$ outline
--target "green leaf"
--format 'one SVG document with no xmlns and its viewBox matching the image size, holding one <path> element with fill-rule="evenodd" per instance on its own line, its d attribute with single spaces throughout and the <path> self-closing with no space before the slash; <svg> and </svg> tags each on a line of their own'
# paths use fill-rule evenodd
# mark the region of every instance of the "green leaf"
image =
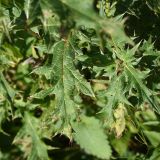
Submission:
<svg viewBox="0 0 160 160">
<path fill-rule="evenodd" d="M 106 135 L 104 133 L 98 120 L 93 117 L 90 117 L 82 116 L 80 120 L 80 122 L 73 122 L 72 124 L 73 130 L 74 128 L 75 133 L 73 133 L 74 140 L 79 144 L 81 148 L 85 150 L 88 154 L 91 154 L 98 157 L 98 158 L 105 159 L 109 159 L 111 156 L 111 149 L 109 143 L 108 143 Z"/>
<path fill-rule="evenodd" d="M 139 96 L 140 100 L 142 98 L 143 100 L 147 100 L 147 101 L 153 108 L 156 112 L 160 113 L 160 109 L 158 105 L 157 104 L 157 103 L 154 98 L 153 92 L 148 88 L 147 88 L 145 84 L 144 86 L 143 79 L 144 79 L 146 75 L 142 72 L 141 73 L 137 70 L 131 66 L 125 66 L 125 72 L 127 76 L 130 83 L 130 85 L 135 85 L 133 86 L 137 89 Z"/>
<path fill-rule="evenodd" d="M 24 118 L 24 125 L 20 130 L 16 136 L 13 142 L 15 144 L 21 144 L 23 146 L 24 150 L 27 154 L 28 155 L 23 155 L 29 157 L 26 159 L 31 160 L 37 160 L 35 159 L 42 160 L 49 160 L 48 154 L 47 151 L 47 147 L 41 140 L 41 135 L 38 131 L 40 130 L 39 125 L 39 124 L 38 120 L 30 115 L 26 112 Z M 29 149 L 28 147 L 29 145 Z"/>
</svg>

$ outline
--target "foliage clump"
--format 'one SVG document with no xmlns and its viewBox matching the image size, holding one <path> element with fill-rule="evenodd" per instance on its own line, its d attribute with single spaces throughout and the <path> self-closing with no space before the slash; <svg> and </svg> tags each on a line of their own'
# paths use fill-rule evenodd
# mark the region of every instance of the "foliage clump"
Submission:
<svg viewBox="0 0 160 160">
<path fill-rule="evenodd" d="M 73 0 L 0 0 L 0 160 L 14 159 L 43 160 L 73 160 L 124 159 L 133 159 L 156 160 L 160 159 L 160 141 L 159 137 L 160 133 L 160 101 L 159 97 L 160 85 L 159 71 L 160 63 L 159 39 L 160 3 L 156 0 Z"/>
</svg>

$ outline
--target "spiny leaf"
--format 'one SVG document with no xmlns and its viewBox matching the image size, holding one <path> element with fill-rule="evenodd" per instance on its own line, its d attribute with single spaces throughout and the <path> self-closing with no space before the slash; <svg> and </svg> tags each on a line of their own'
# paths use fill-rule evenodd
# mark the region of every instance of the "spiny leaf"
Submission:
<svg viewBox="0 0 160 160">
<path fill-rule="evenodd" d="M 118 103 L 121 103 L 131 106 L 133 105 L 127 100 L 126 95 L 125 95 L 127 91 L 126 91 L 125 87 L 126 87 L 124 74 L 123 74 L 118 77 L 114 75 L 111 80 L 109 88 L 107 90 L 103 91 L 104 94 L 107 98 L 107 103 L 103 109 L 102 108 L 102 113 L 103 111 L 107 113 L 107 120 L 109 125 L 111 125 L 113 122 L 113 113 L 112 113 L 114 108 L 116 107 Z"/>
<path fill-rule="evenodd" d="M 73 113 L 74 113 L 74 105 L 73 98 L 74 90 L 78 90 L 77 91 L 89 96 L 94 96 L 94 95 L 90 86 L 89 83 L 84 80 L 74 66 L 73 61 L 74 56 L 73 51 L 69 43 L 64 41 L 60 41 L 54 46 L 53 55 L 53 60 L 52 62 L 54 78 L 55 84 L 56 82 L 54 93 L 55 93 L 56 101 L 56 106 L 57 108 L 61 108 L 61 111 L 65 112 L 70 115 Z"/>
<path fill-rule="evenodd" d="M 98 157 L 102 159 L 109 159 L 111 155 L 111 149 L 107 140 L 107 138 L 102 129 L 98 120 L 92 117 L 87 117 L 83 116 L 82 118 L 81 116 L 81 121 L 79 122 L 73 122 L 72 126 L 75 132 L 74 134 L 73 132 L 73 136 L 75 140 L 80 146 L 83 149 L 89 154 L 91 154 Z"/>
<path fill-rule="evenodd" d="M 67 115 L 71 115 L 75 113 L 75 109 L 76 103 L 73 101 L 74 97 L 74 92 L 76 91 L 92 97 L 94 97 L 94 94 L 89 83 L 86 81 L 84 79 L 76 69 L 73 62 L 74 58 L 74 53 L 71 46 L 70 47 L 69 41 L 61 41 L 56 43 L 53 47 L 53 56 L 52 63 L 50 67 L 52 69 L 51 72 L 47 72 L 47 77 L 51 77 L 51 81 L 53 82 L 54 87 L 50 87 L 53 88 L 45 91 L 41 91 L 41 92 L 34 95 L 37 99 L 39 95 L 40 97 L 38 98 L 43 98 L 49 94 L 55 94 L 55 106 L 60 112 L 62 116 L 63 117 L 67 118 Z M 38 73 L 42 74 L 43 73 L 46 75 L 43 71 L 43 67 L 42 66 Z"/>
<path fill-rule="evenodd" d="M 123 62 L 124 68 L 124 72 L 126 79 L 128 82 L 128 84 L 126 88 L 129 87 L 130 89 L 132 88 L 136 89 L 138 93 L 139 101 L 141 103 L 143 99 L 144 101 L 147 100 L 147 101 L 153 108 L 156 112 L 160 113 L 160 109 L 157 104 L 157 100 L 156 102 L 152 91 L 145 85 L 143 81 L 144 81 L 147 76 L 149 72 L 148 70 L 139 72 L 139 70 L 134 68 L 134 65 L 138 63 L 139 59 L 137 59 L 133 56 L 135 56 L 135 53 L 138 49 L 139 44 L 138 44 L 130 50 L 128 49 L 126 53 L 123 47 L 119 48 L 115 45 L 115 52 L 118 58 Z M 128 57 L 127 55 L 128 53 Z"/>
</svg>

